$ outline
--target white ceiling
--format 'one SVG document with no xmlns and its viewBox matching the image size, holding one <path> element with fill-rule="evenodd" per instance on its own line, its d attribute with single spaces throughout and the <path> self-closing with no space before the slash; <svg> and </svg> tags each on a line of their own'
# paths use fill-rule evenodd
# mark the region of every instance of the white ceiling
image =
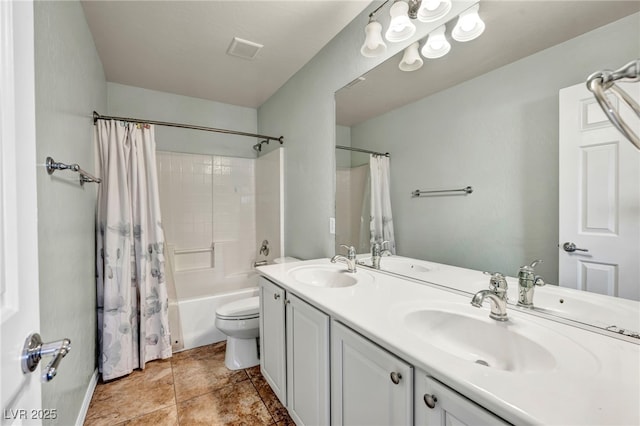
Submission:
<svg viewBox="0 0 640 426">
<path fill-rule="evenodd" d="M 259 107 L 365 8 L 370 5 L 370 0 L 295 0 L 123 1 L 82 0 L 82 5 L 106 74 L 107 81 L 253 108 Z M 587 0 L 481 0 L 480 14 L 486 24 L 485 33 L 478 39 L 465 43 L 452 42 L 452 51 L 439 60 L 426 60 L 423 69 L 410 73 L 400 72 L 397 67 L 401 52 L 367 74 L 367 80 L 347 90 L 341 90 L 336 97 L 338 124 L 352 125 L 452 86 L 579 35 L 640 10 L 640 0 Z M 264 45 L 253 61 L 227 55 L 226 52 L 234 36 Z M 389 13 L 387 4 L 380 13 Z"/>
<path fill-rule="evenodd" d="M 369 4 L 370 0 L 297 0 L 275 1 L 255 0 L 211 1 L 100 1 L 86 0 L 81 2 L 105 72 L 107 81 L 253 108 L 261 105 Z M 234 36 L 264 45 L 253 61 L 227 55 L 227 50 Z"/>
<path fill-rule="evenodd" d="M 415 72 L 402 72 L 397 68 L 402 56 L 402 51 L 365 75 L 365 80 L 349 88 L 341 89 L 336 95 L 337 124 L 351 126 L 480 75 L 634 13 L 640 10 L 640 1 L 555 0 L 551 1 L 533 0 L 481 0 L 480 5 L 480 15 L 486 24 L 486 30 L 478 39 L 464 43 L 452 42 L 452 50 L 443 58 L 432 60 L 425 59 L 423 67 Z M 446 25 L 448 35 L 456 20 Z M 637 29 L 640 35 L 640 18 Z M 577 58 L 566 58 L 571 62 Z"/>
</svg>

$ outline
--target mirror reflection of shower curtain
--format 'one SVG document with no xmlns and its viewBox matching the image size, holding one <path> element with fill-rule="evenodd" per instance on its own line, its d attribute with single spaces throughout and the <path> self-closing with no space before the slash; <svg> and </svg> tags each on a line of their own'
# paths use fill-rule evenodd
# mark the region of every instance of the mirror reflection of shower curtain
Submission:
<svg viewBox="0 0 640 426">
<path fill-rule="evenodd" d="M 367 171 L 366 181 L 362 191 L 363 195 L 360 211 L 361 210 L 358 236 L 359 236 L 357 251 L 357 253 L 368 253 L 371 249 L 370 227 L 371 219 L 371 176 L 368 170 Z M 369 165 L 368 169 L 371 169 Z"/>
<path fill-rule="evenodd" d="M 370 225 L 371 243 L 387 241 L 389 242 L 388 248 L 394 255 L 396 251 L 393 222 L 390 197 L 390 168 L 389 157 L 376 155 L 371 155 L 369 163 L 370 164 L 371 194 L 371 220 Z"/>
</svg>

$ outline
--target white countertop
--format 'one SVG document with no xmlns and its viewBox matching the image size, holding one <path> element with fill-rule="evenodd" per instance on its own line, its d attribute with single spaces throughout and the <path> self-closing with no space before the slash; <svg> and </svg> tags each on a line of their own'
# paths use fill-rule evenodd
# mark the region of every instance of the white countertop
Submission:
<svg viewBox="0 0 640 426">
<path fill-rule="evenodd" d="M 640 346 L 508 308 L 509 322 L 494 324 L 516 330 L 540 330 L 549 340 L 547 349 L 554 355 L 556 364 L 553 368 L 534 371 L 506 371 L 481 365 L 453 356 L 430 343 L 428 339 L 418 335 L 403 323 L 406 313 L 418 309 L 435 308 L 486 316 L 488 323 L 489 307 L 487 302 L 481 309 L 471 307 L 469 297 L 360 267 L 355 275 L 364 278 L 357 285 L 341 288 L 326 288 L 303 284 L 292 279 L 288 272 L 293 269 L 313 265 L 332 265 L 327 258 L 308 261 L 257 267 L 258 272 L 415 366 L 508 421 L 517 424 L 593 425 L 611 424 L 640 425 Z M 477 282 L 477 271 L 470 271 L 469 278 Z"/>
</svg>

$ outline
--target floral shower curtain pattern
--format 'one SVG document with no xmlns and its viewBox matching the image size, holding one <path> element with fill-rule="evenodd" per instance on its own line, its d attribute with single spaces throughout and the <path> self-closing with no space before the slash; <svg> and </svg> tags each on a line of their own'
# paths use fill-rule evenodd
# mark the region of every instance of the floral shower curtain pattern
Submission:
<svg viewBox="0 0 640 426">
<path fill-rule="evenodd" d="M 165 279 L 164 237 L 161 222 L 155 151 L 154 130 L 152 126 L 114 121 L 98 120 L 94 136 L 96 144 L 96 167 L 103 181 L 98 190 L 97 222 L 96 226 L 97 240 L 97 288 L 99 355 L 99 368 L 104 380 L 111 380 L 128 374 L 137 368 L 143 368 L 146 362 L 170 357 L 172 353 L 168 322 L 168 300 Z"/>
<path fill-rule="evenodd" d="M 372 245 L 375 242 L 381 243 L 384 241 L 389 241 L 388 248 L 392 254 L 396 254 L 394 231 L 392 214 L 390 196 L 390 166 L 389 157 L 378 155 L 371 155 L 369 161 L 370 167 L 371 211 L 370 232 Z"/>
</svg>

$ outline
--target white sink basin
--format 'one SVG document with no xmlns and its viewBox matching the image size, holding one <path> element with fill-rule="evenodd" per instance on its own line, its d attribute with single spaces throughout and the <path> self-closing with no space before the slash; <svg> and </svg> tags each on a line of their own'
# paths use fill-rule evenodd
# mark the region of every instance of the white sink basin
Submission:
<svg viewBox="0 0 640 426">
<path fill-rule="evenodd" d="M 347 272 L 345 265 L 339 265 L 310 265 L 298 267 L 293 269 L 288 272 L 289 276 L 296 281 L 303 284 L 317 287 L 330 288 L 340 288 L 349 287 L 364 281 L 372 281 L 371 275 L 361 271 L 357 271 L 354 273 Z"/>
<path fill-rule="evenodd" d="M 508 322 L 498 322 L 488 318 L 488 309 L 480 310 L 482 317 L 469 314 L 433 309 L 412 311 L 404 317 L 404 323 L 410 331 L 439 349 L 459 358 L 485 367 L 514 372 L 537 372 L 553 370 L 556 365 L 556 357 L 547 347 L 554 348 L 559 336 L 548 337 L 552 333 L 547 330 L 534 327 L 531 331 L 536 341 Z"/>
</svg>

